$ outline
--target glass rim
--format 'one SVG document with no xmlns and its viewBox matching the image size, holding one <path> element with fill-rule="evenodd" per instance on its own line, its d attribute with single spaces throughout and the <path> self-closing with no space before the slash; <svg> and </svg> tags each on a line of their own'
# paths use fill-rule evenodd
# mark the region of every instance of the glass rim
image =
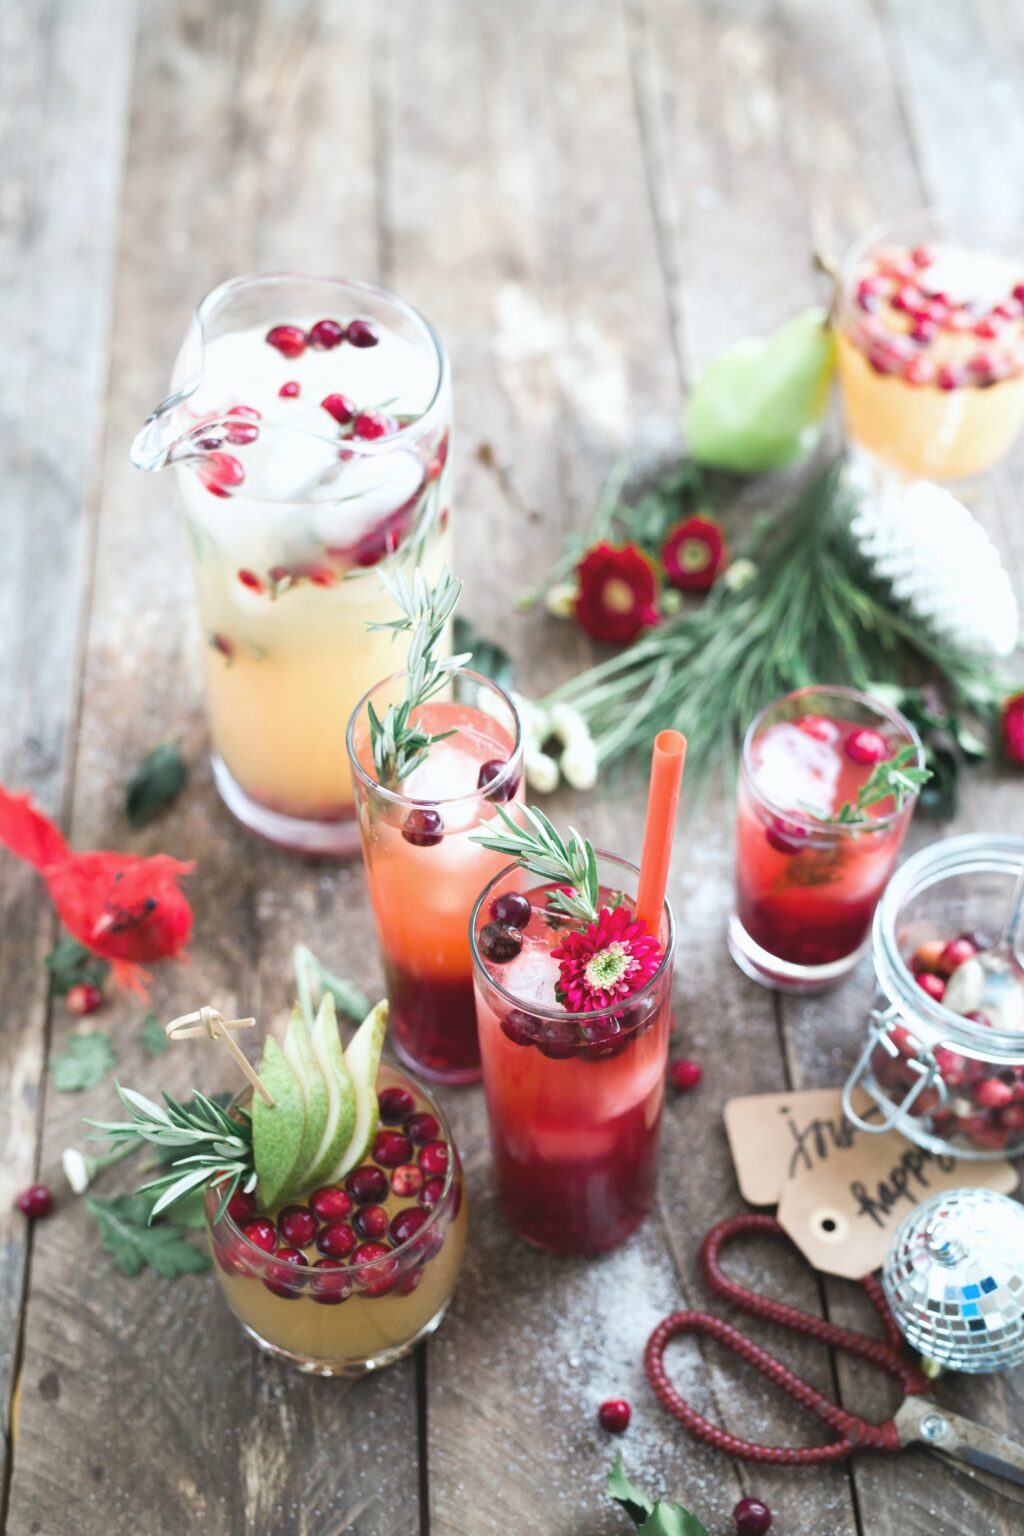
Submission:
<svg viewBox="0 0 1024 1536">
<path fill-rule="evenodd" d="M 445 1175 L 444 1187 L 436 1203 L 426 1214 L 426 1219 L 405 1242 L 389 1249 L 386 1255 L 353 1263 L 344 1263 L 339 1272 L 360 1274 L 391 1259 L 407 1256 L 415 1242 L 439 1220 L 453 1184 L 459 1157 L 450 1123 L 434 1094 L 423 1086 L 420 1080 L 385 1057 L 383 1064 L 412 1084 L 427 1102 L 431 1114 L 435 1117 L 451 1151 Z M 220 1220 L 206 1212 L 206 1221 L 211 1233 L 226 1223 L 232 1237 L 240 1240 L 248 1251 L 266 1264 L 288 1262 L 279 1258 L 279 1252 L 268 1253 L 250 1241 L 226 1209 Z M 251 1096 L 253 1089 L 241 1089 L 228 1106 L 229 1111 Z M 314 1265 L 296 1266 L 296 1274 L 301 1275 L 305 1267 L 312 1270 Z M 206 1188 L 208 1197 L 217 1192 L 212 1182 Z"/>
<path fill-rule="evenodd" d="M 642 988 L 616 1003 L 603 1008 L 572 1012 L 559 1005 L 551 1008 L 531 1002 L 527 1003 L 493 977 L 480 954 L 477 943 L 477 917 L 494 888 L 514 871 L 524 867 L 517 861 L 512 861 L 501 869 L 485 886 L 474 904 L 470 919 L 469 934 L 474 973 L 479 971 L 501 997 L 526 1013 L 539 1019 L 586 1023 L 616 1014 L 649 996 L 662 979 L 674 957 L 676 926 L 671 906 L 666 895 L 663 905 L 668 924 L 668 935 L 663 955 L 655 972 Z M 601 849 L 595 849 L 597 858 L 614 864 L 639 877 L 639 868 L 629 860 Z"/>
<path fill-rule="evenodd" d="M 765 716 L 780 704 L 812 694 L 828 695 L 865 705 L 902 731 L 917 751 L 916 767 L 924 767 L 924 749 L 916 728 L 899 710 L 860 690 L 845 685 L 811 684 L 780 696 L 762 707 L 746 729 L 741 750 L 741 764 L 743 775 L 757 801 L 772 814 L 805 832 L 816 833 L 819 837 L 852 838 L 869 832 L 887 829 L 917 803 L 920 791 L 916 790 L 907 797 L 902 807 L 860 823 L 844 823 L 821 821 L 799 810 L 790 810 L 771 799 L 758 786 L 751 761 L 751 751 L 758 730 Z"/>
<path fill-rule="evenodd" d="M 485 789 L 478 788 L 463 795 L 428 799 L 415 798 L 381 785 L 361 764 L 354 747 L 354 732 L 357 721 L 367 704 L 378 690 L 409 675 L 407 669 L 397 671 L 376 682 L 360 699 L 350 717 L 345 735 L 347 755 L 354 774 L 365 789 L 372 792 L 392 805 L 413 808 L 437 808 L 467 806 L 479 799 L 487 799 L 495 804 L 509 802 L 497 800 L 493 792 L 496 787 L 504 787 L 521 778 L 521 772 L 515 776 L 512 771 L 519 763 L 523 751 L 522 724 L 519 712 L 507 691 L 489 677 L 468 667 L 459 667 L 448 674 L 453 678 L 470 678 L 473 682 L 484 684 L 505 702 L 514 721 L 515 735 L 512 750 L 501 772 Z"/>
<path fill-rule="evenodd" d="M 977 217 L 963 210 L 946 210 L 933 205 L 925 205 L 890 218 L 875 220 L 846 246 L 839 268 L 840 285 L 845 294 L 851 284 L 858 263 L 872 247 L 889 239 L 898 239 L 902 231 L 910 238 L 910 229 L 930 223 L 945 231 L 962 226 L 967 236 L 965 243 L 973 249 L 980 249 L 985 236 L 1002 237 L 1016 237 L 1018 241 L 1024 240 L 1024 222 L 1018 219 L 1003 219 L 997 216 Z M 972 237 L 974 231 L 981 231 L 981 242 Z"/>
</svg>

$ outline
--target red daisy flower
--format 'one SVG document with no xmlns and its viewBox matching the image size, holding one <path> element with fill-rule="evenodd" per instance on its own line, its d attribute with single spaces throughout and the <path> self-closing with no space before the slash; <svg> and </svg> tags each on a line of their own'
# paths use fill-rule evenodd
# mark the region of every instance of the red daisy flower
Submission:
<svg viewBox="0 0 1024 1536">
<path fill-rule="evenodd" d="M 1004 748 L 1008 758 L 1016 763 L 1024 764 L 1024 690 L 1005 699 L 1002 709 L 1002 731 Z"/>
<path fill-rule="evenodd" d="M 711 587 L 728 558 L 728 551 L 721 528 L 715 521 L 698 515 L 693 515 L 676 524 L 669 532 L 662 548 L 662 559 L 669 582 L 679 590 L 706 591 Z"/>
<path fill-rule="evenodd" d="M 616 547 L 605 541 L 590 549 L 577 566 L 578 593 L 575 604 L 575 616 L 583 628 L 595 638 L 615 644 L 626 644 L 657 622 L 657 576 L 653 565 L 643 551 L 633 544 Z"/>
<path fill-rule="evenodd" d="M 597 921 L 583 930 L 571 930 L 551 954 L 560 964 L 560 983 L 555 995 L 570 1012 L 587 1012 L 611 1007 L 645 987 L 657 970 L 662 957 L 661 945 L 642 920 L 635 918 L 625 906 L 601 909 Z"/>
</svg>

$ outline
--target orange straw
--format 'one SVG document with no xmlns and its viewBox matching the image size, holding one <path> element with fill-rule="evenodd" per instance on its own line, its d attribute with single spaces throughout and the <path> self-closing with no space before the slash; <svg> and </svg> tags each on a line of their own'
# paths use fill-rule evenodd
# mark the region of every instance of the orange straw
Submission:
<svg viewBox="0 0 1024 1536">
<path fill-rule="evenodd" d="M 662 911 L 667 889 L 677 811 L 687 746 L 687 738 L 677 730 L 664 730 L 657 735 L 654 742 L 648 804 L 641 857 L 636 908 L 636 916 L 643 920 L 652 934 L 660 935 Z"/>
</svg>

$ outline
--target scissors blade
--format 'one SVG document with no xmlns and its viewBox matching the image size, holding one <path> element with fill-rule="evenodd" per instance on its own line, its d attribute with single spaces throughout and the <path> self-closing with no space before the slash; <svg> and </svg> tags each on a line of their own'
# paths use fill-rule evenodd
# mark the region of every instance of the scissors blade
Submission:
<svg viewBox="0 0 1024 1536">
<path fill-rule="evenodd" d="M 1024 1495 L 1014 1493 L 1003 1484 L 1007 1481 L 1024 1487 L 1024 1447 L 1003 1434 L 989 1429 L 937 1405 L 927 1398 L 908 1397 L 894 1416 L 902 1445 L 918 1442 L 963 1465 L 967 1471 L 980 1474 L 987 1485 L 1019 1501 L 1024 1500 Z"/>
</svg>

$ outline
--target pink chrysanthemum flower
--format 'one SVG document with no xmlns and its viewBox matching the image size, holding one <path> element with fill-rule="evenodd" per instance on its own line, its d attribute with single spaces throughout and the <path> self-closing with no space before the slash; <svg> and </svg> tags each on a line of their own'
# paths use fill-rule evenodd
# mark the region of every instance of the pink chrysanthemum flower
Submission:
<svg viewBox="0 0 1024 1536">
<path fill-rule="evenodd" d="M 587 1012 L 611 1007 L 642 989 L 656 973 L 662 957 L 662 947 L 643 921 L 634 917 L 625 906 L 601 909 L 597 921 L 581 931 L 572 929 L 551 953 L 560 964 L 560 983 L 556 993 L 559 1001 L 571 1012 Z"/>
</svg>

